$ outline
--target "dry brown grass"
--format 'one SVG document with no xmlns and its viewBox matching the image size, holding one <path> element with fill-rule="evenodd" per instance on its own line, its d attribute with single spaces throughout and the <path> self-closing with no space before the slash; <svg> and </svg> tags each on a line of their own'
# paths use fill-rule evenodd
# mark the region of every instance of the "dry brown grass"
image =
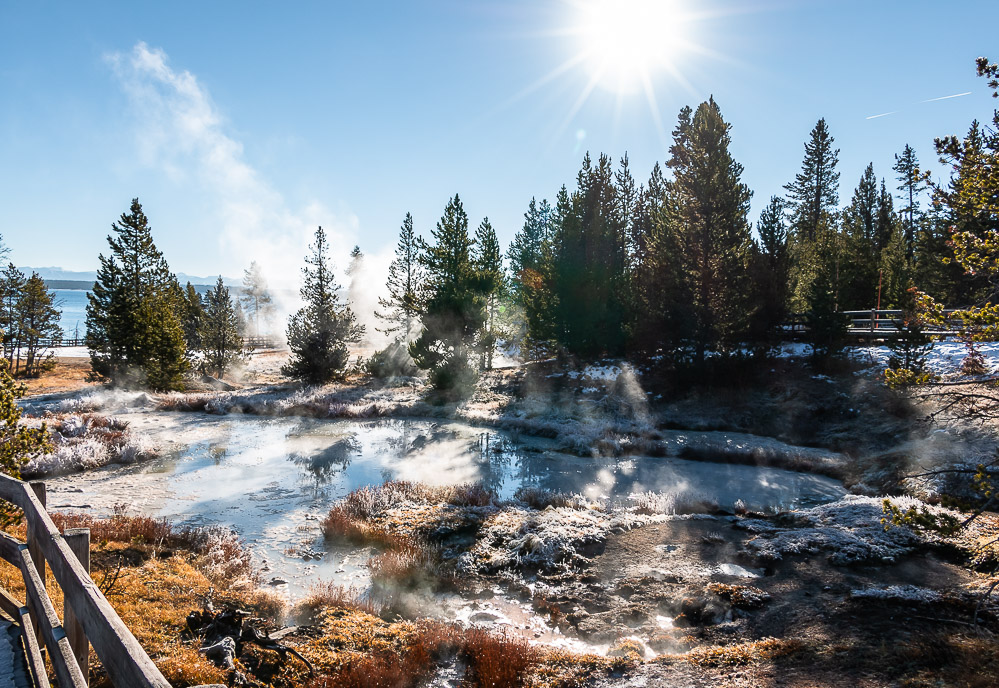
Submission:
<svg viewBox="0 0 999 688">
<path fill-rule="evenodd" d="M 292 616 L 305 620 L 313 620 L 317 612 L 326 608 L 341 608 L 364 612 L 373 616 L 378 616 L 381 610 L 371 601 L 367 598 L 362 596 L 355 588 L 338 584 L 331 581 L 318 581 L 310 587 L 308 595 L 297 603 L 292 611 Z"/>
<path fill-rule="evenodd" d="M 74 391 L 85 388 L 98 387 L 97 383 L 88 382 L 86 378 L 90 372 L 90 360 L 86 358 L 65 358 L 55 357 L 53 361 L 53 366 L 50 370 L 44 371 L 38 378 L 25 378 L 17 381 L 26 385 L 26 394 L 31 395 L 53 394 Z"/>
<path fill-rule="evenodd" d="M 698 666 L 711 667 L 748 665 L 753 662 L 766 661 L 796 653 L 803 649 L 804 645 L 799 639 L 766 638 L 756 641 L 737 643 L 723 646 L 697 647 L 684 654 L 664 655 L 657 660 L 667 663 L 678 661 L 684 661 Z"/>
<path fill-rule="evenodd" d="M 125 513 L 124 507 L 116 506 L 111 517 L 104 519 L 99 519 L 87 514 L 74 514 L 52 513 L 51 518 L 62 533 L 69 528 L 89 528 L 91 533 L 91 542 L 97 544 L 111 542 L 142 544 L 162 543 L 175 537 L 174 530 L 167 521 L 146 516 L 130 516 Z"/>
</svg>

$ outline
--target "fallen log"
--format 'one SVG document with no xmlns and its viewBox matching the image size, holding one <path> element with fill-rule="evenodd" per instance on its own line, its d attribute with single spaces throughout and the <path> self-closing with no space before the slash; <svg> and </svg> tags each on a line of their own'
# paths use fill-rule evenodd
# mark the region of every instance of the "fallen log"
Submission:
<svg viewBox="0 0 999 688">
<path fill-rule="evenodd" d="M 216 665 L 228 670 L 235 669 L 234 660 L 241 655 L 244 644 L 249 643 L 270 651 L 277 652 L 282 661 L 286 661 L 289 654 L 295 656 L 307 666 L 311 675 L 315 675 L 314 665 L 295 649 L 283 644 L 244 621 L 251 616 L 247 611 L 232 609 L 216 614 L 210 605 L 201 611 L 192 611 L 187 618 L 188 629 L 196 637 L 202 638 L 200 652 Z"/>
</svg>

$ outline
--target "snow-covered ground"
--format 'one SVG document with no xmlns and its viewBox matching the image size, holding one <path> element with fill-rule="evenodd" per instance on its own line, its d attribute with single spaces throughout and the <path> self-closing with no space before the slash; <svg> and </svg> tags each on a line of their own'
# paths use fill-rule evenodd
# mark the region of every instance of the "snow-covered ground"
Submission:
<svg viewBox="0 0 999 688">
<path fill-rule="evenodd" d="M 939 375 L 957 374 L 967 353 L 964 343 L 954 340 L 936 341 L 927 356 L 927 364 L 932 371 Z M 892 351 L 884 344 L 847 347 L 846 352 L 851 358 L 879 370 L 886 368 Z M 999 370 L 999 342 L 982 342 L 975 345 L 985 360 L 986 367 L 993 373 Z M 778 358 L 795 359 L 802 359 L 811 356 L 811 346 L 800 341 L 781 344 Z"/>
</svg>

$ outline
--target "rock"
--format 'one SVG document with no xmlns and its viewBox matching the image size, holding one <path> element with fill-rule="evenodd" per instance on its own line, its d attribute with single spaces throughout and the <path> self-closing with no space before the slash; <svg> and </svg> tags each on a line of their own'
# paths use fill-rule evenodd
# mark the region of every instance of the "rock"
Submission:
<svg viewBox="0 0 999 688">
<path fill-rule="evenodd" d="M 486 612 L 479 612 L 473 615 L 468 619 L 472 623 L 480 623 L 484 624 L 488 623 L 490 624 L 494 623 L 501 618 L 497 615 Z"/>
</svg>

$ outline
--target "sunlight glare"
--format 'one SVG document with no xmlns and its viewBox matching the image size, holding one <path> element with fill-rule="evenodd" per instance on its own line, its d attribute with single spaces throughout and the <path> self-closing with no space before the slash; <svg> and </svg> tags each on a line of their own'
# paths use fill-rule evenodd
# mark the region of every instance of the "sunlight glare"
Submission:
<svg viewBox="0 0 999 688">
<path fill-rule="evenodd" d="M 581 48 L 587 56 L 588 69 L 601 87 L 620 93 L 636 91 L 642 88 L 644 81 L 658 72 L 671 69 L 684 41 L 685 15 L 678 0 L 587 0 L 579 5 Z"/>
</svg>

